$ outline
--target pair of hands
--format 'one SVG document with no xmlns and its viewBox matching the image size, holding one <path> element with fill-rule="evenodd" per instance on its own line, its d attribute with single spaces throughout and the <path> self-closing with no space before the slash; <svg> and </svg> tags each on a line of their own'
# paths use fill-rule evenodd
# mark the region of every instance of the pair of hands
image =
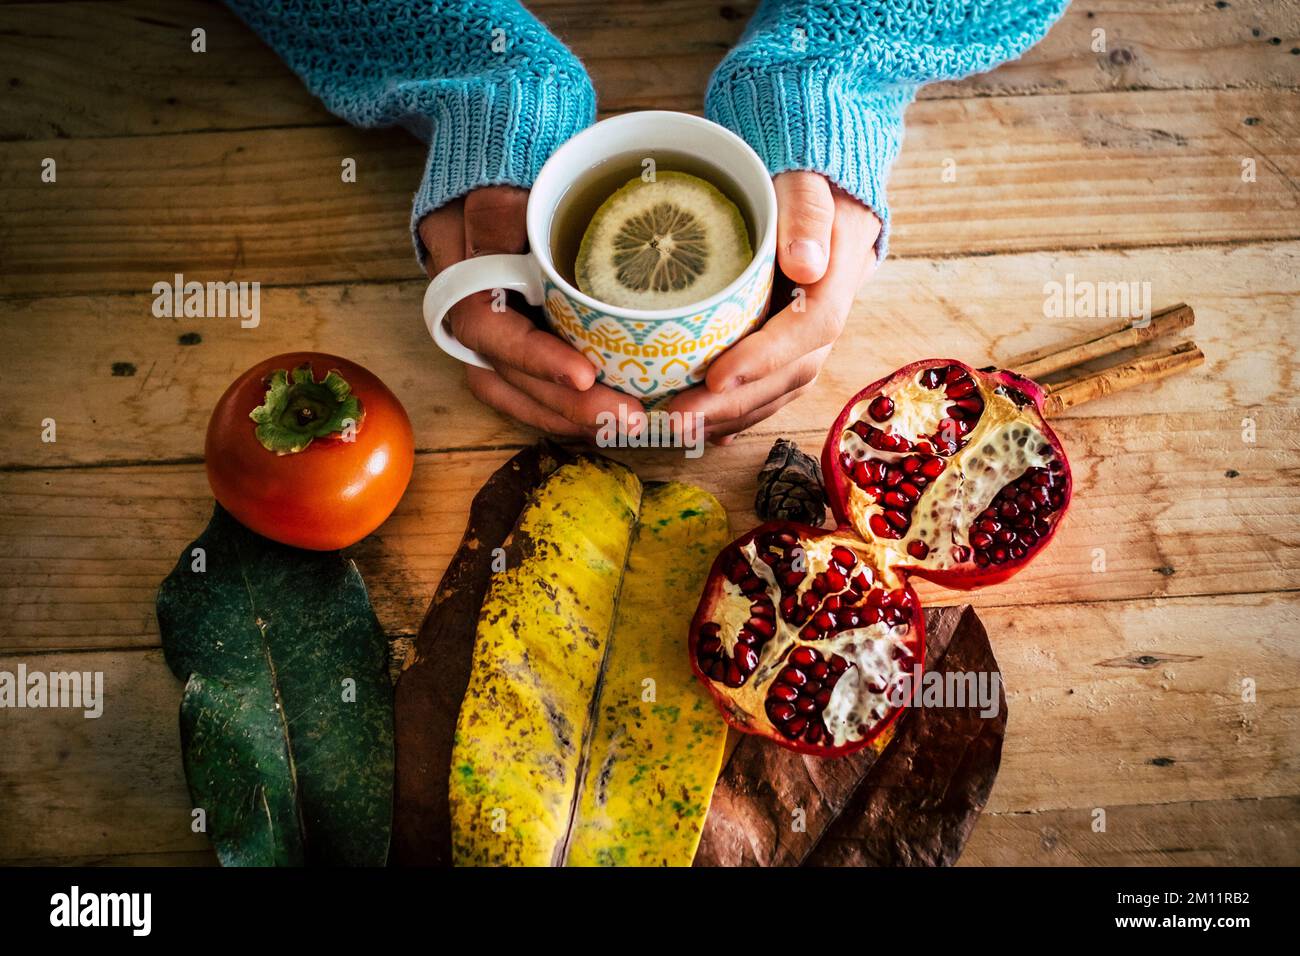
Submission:
<svg viewBox="0 0 1300 956">
<path fill-rule="evenodd" d="M 714 443 L 728 444 L 734 435 L 767 418 L 811 387 L 842 330 L 859 286 L 875 272 L 874 245 L 882 225 L 872 211 L 817 173 L 797 171 L 778 174 L 773 180 L 778 201 L 777 261 L 781 271 L 806 293 L 719 356 L 709 368 L 704 384 L 675 395 L 665 410 L 704 414 L 705 435 Z M 556 435 L 594 439 L 601 413 L 616 414 L 625 405 L 629 416 L 644 409 L 634 397 L 596 382 L 596 368 L 574 348 L 515 310 L 493 311 L 489 292 L 463 299 L 449 312 L 452 331 L 463 344 L 481 354 L 493 365 L 493 371 L 467 366 L 468 387 L 480 401 L 526 424 Z M 424 217 L 417 228 L 429 254 L 425 265 L 430 277 L 458 261 L 484 254 L 524 252 L 527 244 L 525 217 L 528 191 L 515 186 L 482 187 Z"/>
</svg>

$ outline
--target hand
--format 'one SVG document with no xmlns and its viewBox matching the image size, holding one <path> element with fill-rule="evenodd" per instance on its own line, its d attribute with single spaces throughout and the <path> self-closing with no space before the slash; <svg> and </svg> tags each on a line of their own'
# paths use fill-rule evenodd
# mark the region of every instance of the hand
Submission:
<svg viewBox="0 0 1300 956">
<path fill-rule="evenodd" d="M 462 344 L 480 353 L 494 368 L 465 367 L 470 390 L 480 401 L 528 425 L 560 436 L 594 438 L 602 411 L 617 415 L 619 405 L 627 406 L 627 415 L 644 412 L 637 399 L 595 383 L 596 370 L 586 358 L 557 336 L 536 326 L 529 318 L 514 310 L 493 311 L 490 291 L 466 298 L 449 311 L 451 329 Z M 524 253 L 527 242 L 525 219 L 528 191 L 511 185 L 479 188 L 423 217 L 417 231 L 429 252 L 425 268 L 431 278 L 455 262 L 487 253 Z"/>
<path fill-rule="evenodd" d="M 717 444 L 730 444 L 735 434 L 760 422 L 811 387 L 842 330 L 860 285 L 874 273 L 876 264 L 874 246 L 882 225 L 874 212 L 819 174 L 795 170 L 774 177 L 778 205 L 777 259 L 780 270 L 805 293 L 759 328 L 723 353 L 710 365 L 704 385 L 684 392 L 672 399 L 668 410 L 704 414 L 706 436 Z"/>
</svg>

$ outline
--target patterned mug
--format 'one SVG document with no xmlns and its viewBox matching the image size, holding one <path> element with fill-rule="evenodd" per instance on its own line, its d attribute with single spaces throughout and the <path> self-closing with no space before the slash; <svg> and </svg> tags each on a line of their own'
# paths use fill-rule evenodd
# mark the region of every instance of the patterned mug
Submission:
<svg viewBox="0 0 1300 956">
<path fill-rule="evenodd" d="M 428 286 L 423 303 L 424 320 L 435 342 L 453 358 L 489 369 L 490 363 L 457 340 L 444 319 L 454 303 L 469 295 L 492 289 L 518 290 L 531 305 L 542 305 L 551 328 L 596 366 L 598 380 L 638 398 L 648 407 L 655 407 L 682 390 L 701 383 L 712 359 L 761 323 L 769 305 L 774 267 L 777 207 L 770 175 L 750 145 L 726 129 L 700 117 L 671 111 L 643 111 L 620 115 L 595 124 L 566 142 L 543 166 L 529 194 L 526 221 L 530 252 L 520 255 L 489 255 L 456 263 L 441 272 Z M 605 157 L 666 148 L 724 168 L 744 195 L 753 217 L 755 255 L 742 274 L 723 290 L 697 303 L 665 310 L 640 310 L 611 306 L 585 295 L 559 273 L 552 260 L 550 237 L 553 217 L 565 192 Z"/>
</svg>

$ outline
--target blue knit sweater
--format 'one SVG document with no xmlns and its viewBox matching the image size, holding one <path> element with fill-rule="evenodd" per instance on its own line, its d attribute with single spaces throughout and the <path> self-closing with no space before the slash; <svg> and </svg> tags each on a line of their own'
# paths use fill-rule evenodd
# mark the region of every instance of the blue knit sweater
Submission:
<svg viewBox="0 0 1300 956">
<path fill-rule="evenodd" d="M 418 255 L 425 256 L 415 226 L 425 214 L 472 189 L 491 184 L 530 185 L 547 157 L 570 136 L 594 121 L 597 100 L 581 63 L 515 0 L 226 0 L 288 64 L 333 113 L 361 127 L 401 124 L 430 145 L 424 175 L 414 198 L 411 225 Z M 885 254 L 889 218 L 884 179 L 901 146 L 904 110 L 924 83 L 978 73 L 1017 56 L 1040 39 L 1068 4 L 1062 0 L 764 0 L 735 49 L 719 65 L 706 92 L 706 116 L 738 133 L 755 148 L 773 173 L 796 169 L 819 171 L 876 211 L 885 226 L 877 250 Z"/>
</svg>

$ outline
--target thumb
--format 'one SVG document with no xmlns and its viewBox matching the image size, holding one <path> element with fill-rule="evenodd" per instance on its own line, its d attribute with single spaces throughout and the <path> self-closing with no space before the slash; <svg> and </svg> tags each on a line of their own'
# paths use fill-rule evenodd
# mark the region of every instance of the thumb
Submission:
<svg viewBox="0 0 1300 956">
<path fill-rule="evenodd" d="M 778 203 L 778 262 L 783 273 L 797 284 L 813 284 L 822 278 L 828 266 L 830 241 L 835 212 L 835 207 L 829 184 L 821 174 L 805 171 L 791 171 L 777 175 L 773 181 Z"/>
</svg>

